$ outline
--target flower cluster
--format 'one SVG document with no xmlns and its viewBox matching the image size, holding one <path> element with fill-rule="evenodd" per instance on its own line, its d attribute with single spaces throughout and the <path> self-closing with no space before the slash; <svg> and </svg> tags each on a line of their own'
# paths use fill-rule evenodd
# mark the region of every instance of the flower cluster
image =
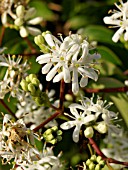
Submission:
<svg viewBox="0 0 128 170">
<path fill-rule="evenodd" d="M 69 83 L 72 82 L 72 90 L 74 94 L 77 94 L 79 90 L 79 75 L 81 75 L 80 83 L 80 87 L 85 87 L 88 83 L 88 78 L 90 78 L 96 81 L 97 81 L 98 77 L 97 70 L 95 70 L 94 65 L 97 64 L 97 60 L 101 57 L 98 53 L 90 54 L 89 51 L 89 44 L 87 40 L 82 38 L 82 36 L 78 34 L 71 34 L 63 39 L 61 35 L 60 37 L 62 41 L 61 41 L 54 36 L 49 32 L 48 31 L 43 33 L 42 32 L 42 36 L 35 37 L 35 42 L 41 49 L 45 54 L 39 56 L 36 60 L 39 64 L 45 64 L 42 68 L 42 74 L 47 74 L 46 79 L 47 81 L 51 81 L 53 78 L 53 82 L 59 82 L 63 78 L 65 83 Z"/>
<path fill-rule="evenodd" d="M 22 61 L 22 56 L 20 56 L 16 57 L 15 55 L 11 56 L 8 56 L 8 59 L 6 56 L 2 55 L 0 57 L 0 66 L 7 67 L 7 69 L 4 77 L 3 80 L 0 81 L 0 99 L 3 99 L 8 92 L 10 92 L 10 94 L 12 97 L 16 97 L 17 96 L 18 98 L 20 91 L 19 93 L 19 88 L 20 82 L 22 79 L 23 78 L 27 75 L 26 71 L 31 68 L 30 67 L 28 63 L 26 62 L 28 61 L 22 62 L 21 59 Z"/>
<path fill-rule="evenodd" d="M 111 27 L 119 27 L 119 28 L 116 32 L 112 38 L 113 41 L 116 42 L 118 41 L 123 33 L 124 32 L 125 32 L 124 35 L 124 40 L 127 41 L 128 39 L 128 2 L 123 3 L 123 2 L 124 1 L 120 0 L 121 5 L 119 5 L 115 3 L 115 4 L 119 11 L 115 10 L 111 11 L 110 12 L 114 13 L 110 16 L 104 17 L 104 19 L 103 19 L 105 23 L 106 24 L 115 25 Z"/>
<path fill-rule="evenodd" d="M 75 120 L 68 121 L 62 124 L 61 125 L 60 127 L 65 130 L 72 128 L 74 126 L 76 126 L 73 133 L 73 138 L 74 142 L 78 142 L 79 140 L 79 135 L 82 125 L 85 126 L 84 134 L 86 138 L 92 138 L 94 134 L 94 130 L 95 130 L 102 134 L 107 133 L 109 129 L 113 130 L 113 131 L 118 128 L 112 124 L 112 120 L 117 118 L 117 114 L 116 114 L 113 112 L 108 110 L 108 109 L 111 105 L 111 103 L 105 106 L 105 103 L 107 102 L 103 102 L 100 98 L 98 98 L 96 103 L 93 102 L 93 97 L 90 101 L 90 99 L 86 97 L 84 101 L 83 99 L 81 102 L 81 105 L 76 103 L 74 103 L 69 106 L 70 112 L 71 112 L 73 116 L 70 115 L 66 113 L 65 114 Z"/>
<path fill-rule="evenodd" d="M 35 143 L 34 139 L 35 137 L 32 131 L 26 127 L 22 119 L 19 119 L 19 120 L 15 122 L 13 121 L 11 116 L 6 114 L 4 117 L 3 121 L 3 125 L 2 130 L 0 133 L 0 155 L 3 159 L 3 164 L 10 163 L 10 162 L 13 158 L 13 167 L 14 169 L 16 164 L 17 170 L 20 168 L 25 170 L 30 169 L 44 169 L 55 170 L 56 168 L 59 170 L 59 169 L 62 165 L 59 159 L 59 154 L 58 157 L 54 156 L 54 154 L 52 150 L 52 148 L 47 148 L 46 146 L 41 154 L 35 147 Z"/>
<path fill-rule="evenodd" d="M 43 19 L 42 17 L 35 17 L 36 11 L 37 10 L 33 7 L 29 8 L 27 4 L 28 4 L 28 1 L 24 0 L 18 1 L 20 2 L 13 0 L 8 0 L 8 2 L 3 1 L 0 6 L 0 10 L 2 14 L 1 17 L 2 24 L 7 27 L 13 28 L 14 29 L 19 30 L 21 38 L 22 37 L 26 37 L 30 34 L 34 36 L 35 36 L 41 33 L 40 29 L 32 26 L 34 26 L 41 23 Z M 10 18 L 13 20 L 14 23 L 10 22 Z M 10 17 L 9 19 L 8 14 Z M 13 6 L 14 8 L 11 7 Z"/>
</svg>

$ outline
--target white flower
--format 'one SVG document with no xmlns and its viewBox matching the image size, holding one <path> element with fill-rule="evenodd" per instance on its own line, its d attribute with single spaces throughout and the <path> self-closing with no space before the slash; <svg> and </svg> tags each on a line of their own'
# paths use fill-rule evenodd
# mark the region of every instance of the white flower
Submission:
<svg viewBox="0 0 128 170">
<path fill-rule="evenodd" d="M 34 137 L 33 132 L 29 129 L 27 129 L 22 119 L 17 120 L 19 121 L 13 122 L 12 123 L 12 118 L 11 116 L 6 114 L 4 117 L 3 121 L 3 125 L 2 130 L 0 133 L 0 154 L 3 159 L 7 161 L 4 163 L 8 163 L 10 162 L 12 158 L 14 158 L 14 162 L 18 164 L 18 162 L 22 162 L 24 160 L 28 160 L 26 161 L 31 162 L 32 159 L 38 155 L 39 155 L 39 152 L 34 147 L 35 142 L 34 141 Z"/>
<path fill-rule="evenodd" d="M 45 148 L 44 148 L 42 153 L 40 153 L 40 159 L 32 162 L 33 163 L 29 164 L 25 161 L 22 163 L 20 163 L 18 168 L 15 169 L 17 170 L 21 169 L 20 168 L 24 170 L 34 170 L 32 169 L 37 170 L 60 170 L 62 168 L 62 164 L 59 159 L 60 155 L 61 156 L 60 154 L 57 156 L 54 155 L 52 148 L 47 147 Z"/>
<path fill-rule="evenodd" d="M 63 39 L 61 36 L 62 41 L 59 40 L 48 32 L 44 33 L 43 32 L 44 39 L 48 45 L 47 49 L 48 48 L 50 52 L 37 57 L 36 61 L 40 64 L 45 64 L 42 68 L 42 72 L 43 74 L 47 74 L 46 79 L 47 81 L 51 81 L 53 78 L 53 82 L 59 82 L 63 78 L 65 83 L 70 83 L 72 80 L 72 90 L 74 94 L 78 93 L 79 89 L 79 88 L 78 78 L 80 74 L 82 77 L 80 81 L 80 85 L 81 87 L 85 87 L 88 83 L 88 78 L 90 78 L 96 81 L 98 79 L 98 75 L 93 67 L 94 64 L 96 64 L 96 60 L 100 58 L 100 54 L 92 54 L 94 55 L 89 54 L 89 43 L 85 40 L 83 40 L 81 36 L 77 34 L 71 34 Z M 46 46 L 43 43 L 42 46 Z"/>
<path fill-rule="evenodd" d="M 124 1 L 120 0 L 121 5 L 117 5 L 115 2 L 116 7 L 120 10 L 118 12 L 117 10 L 111 11 L 114 13 L 110 16 L 104 17 L 104 19 L 103 19 L 105 23 L 106 24 L 115 25 L 112 27 L 119 27 L 119 28 L 116 32 L 112 38 L 113 41 L 116 42 L 120 39 L 120 36 L 124 33 L 122 32 L 126 32 L 124 34 L 124 40 L 127 41 L 128 39 L 128 2 L 123 3 L 123 2 Z"/>
<path fill-rule="evenodd" d="M 74 103 L 72 107 L 72 105 L 69 106 L 70 110 L 70 112 L 71 112 L 73 116 L 68 115 L 70 114 L 65 114 L 67 115 L 73 119 L 75 120 L 68 121 L 60 125 L 61 128 L 65 130 L 72 128 L 74 126 L 76 126 L 73 133 L 73 140 L 74 142 L 78 142 L 79 140 L 79 136 L 80 130 L 82 125 L 88 125 L 92 122 L 96 120 L 96 119 L 95 115 L 93 115 L 86 111 L 86 110 L 82 112 L 78 113 L 77 109 L 76 108 L 80 109 L 79 108 L 79 106 L 78 108 L 76 104 L 76 107 Z"/>
<path fill-rule="evenodd" d="M 11 58 L 9 55 L 7 59 L 4 55 L 1 55 L 0 60 L 0 67 L 3 66 L 3 67 L 7 67 L 7 69 L 4 77 L 2 81 L 0 81 L 0 98 L 3 99 L 6 93 L 11 92 L 11 96 L 14 97 L 19 94 L 19 86 L 21 79 L 25 77 L 26 75 L 26 71 L 30 68 L 28 64 L 26 63 L 28 62 L 21 63 L 21 61 L 22 57 L 20 56 L 17 57 L 13 55 Z"/>
<path fill-rule="evenodd" d="M 41 33 L 41 31 L 37 28 L 31 26 L 39 24 L 42 22 L 43 18 L 41 17 L 37 17 L 33 18 L 36 12 L 35 8 L 33 8 L 33 7 L 26 10 L 25 11 L 25 7 L 23 5 L 19 5 L 16 9 L 16 17 L 14 23 L 19 29 L 21 37 L 27 37 L 29 33 L 30 34 L 34 36 L 35 36 Z"/>
</svg>

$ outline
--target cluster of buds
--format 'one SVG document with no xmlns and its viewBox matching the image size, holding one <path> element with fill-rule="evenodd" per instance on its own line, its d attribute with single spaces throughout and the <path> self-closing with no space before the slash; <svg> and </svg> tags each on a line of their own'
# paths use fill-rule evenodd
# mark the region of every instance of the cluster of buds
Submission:
<svg viewBox="0 0 128 170">
<path fill-rule="evenodd" d="M 104 168 L 105 164 L 105 161 L 101 159 L 103 158 L 100 156 L 92 155 L 91 158 L 86 161 L 86 166 L 87 166 L 89 170 L 102 170 L 100 169 Z"/>
<path fill-rule="evenodd" d="M 43 137 L 47 143 L 55 144 L 56 143 L 62 140 L 62 136 L 60 135 L 62 135 L 62 131 L 57 129 L 59 128 L 56 126 L 53 127 L 48 129 L 43 133 Z"/>
<path fill-rule="evenodd" d="M 41 33 L 42 32 L 38 29 L 30 26 L 31 25 L 36 25 L 41 23 L 43 19 L 42 17 L 37 17 L 33 18 L 36 12 L 35 8 L 31 7 L 33 8 L 29 8 L 27 11 L 23 5 L 19 5 L 16 9 L 16 19 L 14 21 L 14 25 L 18 27 L 17 28 L 21 31 L 20 32 L 21 37 L 27 37 L 29 33 L 30 34 L 31 34 L 35 36 Z M 25 26 L 26 25 L 28 26 Z"/>
<path fill-rule="evenodd" d="M 31 74 L 28 76 L 24 79 L 23 78 L 20 84 L 23 90 L 27 92 L 30 92 L 31 96 L 32 96 L 34 101 L 35 101 L 37 105 L 42 106 L 45 104 L 45 106 L 49 106 L 50 104 L 49 99 L 46 93 L 41 91 L 40 84 L 40 82 L 35 74 Z"/>
</svg>

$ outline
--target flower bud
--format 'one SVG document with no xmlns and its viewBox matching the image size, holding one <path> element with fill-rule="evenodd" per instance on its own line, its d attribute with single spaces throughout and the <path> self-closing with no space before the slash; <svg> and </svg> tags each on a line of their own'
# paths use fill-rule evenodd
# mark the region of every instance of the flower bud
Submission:
<svg viewBox="0 0 128 170">
<path fill-rule="evenodd" d="M 101 170 L 101 168 L 99 164 L 97 164 L 95 168 L 95 170 Z"/>
<path fill-rule="evenodd" d="M 97 156 L 97 158 L 96 159 L 98 163 L 102 160 L 102 157 L 101 156 Z"/>
<path fill-rule="evenodd" d="M 54 145 L 56 142 L 57 144 L 57 140 L 55 139 L 52 140 L 48 142 Z"/>
<path fill-rule="evenodd" d="M 96 165 L 92 162 L 89 166 L 89 170 L 94 170 L 95 166 Z"/>
<path fill-rule="evenodd" d="M 14 22 L 15 25 L 21 27 L 19 26 L 23 25 L 24 22 L 22 18 L 17 18 Z"/>
<path fill-rule="evenodd" d="M 23 26 L 21 27 L 20 28 L 20 33 L 21 37 L 23 37 L 24 38 L 28 36 L 28 32 L 27 29 Z"/>
<path fill-rule="evenodd" d="M 21 86 L 24 91 L 28 91 L 28 83 L 23 79 L 20 83 Z"/>
<path fill-rule="evenodd" d="M 100 133 L 103 134 L 107 132 L 108 128 L 105 122 L 99 122 L 101 123 L 97 123 L 99 124 L 93 127 Z"/>
<path fill-rule="evenodd" d="M 58 136 L 56 137 L 57 141 L 61 141 L 62 139 L 62 137 L 60 136 Z"/>
<path fill-rule="evenodd" d="M 19 5 L 16 9 L 16 14 L 19 18 L 23 18 L 24 17 L 25 7 L 23 5 Z"/>
<path fill-rule="evenodd" d="M 90 126 L 91 127 L 87 127 L 84 131 L 84 134 L 86 138 L 92 138 L 94 134 L 93 128 Z"/>
<path fill-rule="evenodd" d="M 92 162 L 89 158 L 86 162 L 86 165 L 89 166 Z"/>
<path fill-rule="evenodd" d="M 73 101 L 73 96 L 70 94 L 66 94 L 65 97 L 66 100 L 69 101 Z"/>
<path fill-rule="evenodd" d="M 58 128 L 59 127 L 55 126 L 50 129 L 55 132 L 56 130 L 57 132 Z"/>
<path fill-rule="evenodd" d="M 38 77 L 34 74 L 30 74 L 29 77 L 30 82 L 32 82 L 33 77 L 34 78 L 36 78 Z"/>
<path fill-rule="evenodd" d="M 41 35 L 39 35 L 34 38 L 34 42 L 38 45 L 41 45 L 45 43 L 44 40 L 43 36 Z"/>
<path fill-rule="evenodd" d="M 57 131 L 57 136 L 58 136 L 62 135 L 62 131 L 60 130 Z"/>
<path fill-rule="evenodd" d="M 100 160 L 102 161 L 99 161 L 99 165 L 102 167 L 106 166 L 105 165 L 105 161 L 104 160 Z"/>
<path fill-rule="evenodd" d="M 29 83 L 28 86 L 28 90 L 33 94 L 35 94 L 36 91 L 35 86 L 31 83 Z"/>
<path fill-rule="evenodd" d="M 52 134 L 51 134 L 50 134 L 46 136 L 45 139 L 48 143 L 50 141 L 55 138 L 54 137 Z"/>
<path fill-rule="evenodd" d="M 37 78 L 33 78 L 31 82 L 33 82 L 31 83 L 37 87 L 39 87 L 40 82 Z"/>
<path fill-rule="evenodd" d="M 94 162 L 94 160 L 95 162 L 97 158 L 96 155 L 92 155 L 90 159 L 90 160 Z"/>
<path fill-rule="evenodd" d="M 52 130 L 51 129 L 47 129 L 44 133 L 43 135 L 46 135 L 44 136 L 51 134 L 52 132 Z"/>
</svg>

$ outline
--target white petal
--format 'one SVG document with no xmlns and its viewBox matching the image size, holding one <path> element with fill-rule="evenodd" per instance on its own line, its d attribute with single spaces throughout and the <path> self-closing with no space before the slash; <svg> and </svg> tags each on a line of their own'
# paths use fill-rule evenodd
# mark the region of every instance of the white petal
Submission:
<svg viewBox="0 0 128 170">
<path fill-rule="evenodd" d="M 23 37 L 24 38 L 28 36 L 28 30 L 26 28 L 22 26 L 21 28 L 20 26 L 20 33 L 21 37 Z"/>
<path fill-rule="evenodd" d="M 83 76 L 88 77 L 96 81 L 97 81 L 98 77 L 97 73 L 91 68 L 84 68 L 84 69 L 81 67 L 79 67 L 78 70 L 82 75 Z"/>
<path fill-rule="evenodd" d="M 85 87 L 88 83 L 88 78 L 86 77 L 82 77 L 80 81 L 80 87 Z"/>
<path fill-rule="evenodd" d="M 115 43 L 118 42 L 118 41 L 124 30 L 124 27 L 123 29 L 122 27 L 118 29 L 112 38 L 112 39 Z"/>
<path fill-rule="evenodd" d="M 69 68 L 68 68 L 64 66 L 63 68 L 64 82 L 66 83 L 70 83 L 71 79 Z"/>
<path fill-rule="evenodd" d="M 1 20 L 3 25 L 6 25 L 7 21 L 7 13 L 5 11 L 2 15 L 1 13 Z"/>
<path fill-rule="evenodd" d="M 72 92 L 75 94 L 77 94 L 79 90 L 78 78 L 78 74 L 77 69 L 73 69 L 73 73 L 72 84 Z"/>
<path fill-rule="evenodd" d="M 85 126 L 86 124 L 87 126 L 90 122 L 95 121 L 96 121 L 96 116 L 91 114 L 92 115 L 87 115 L 84 119 Z"/>
<path fill-rule="evenodd" d="M 126 31 L 124 35 L 124 40 L 127 41 L 128 41 L 128 28 L 126 28 Z"/>
<path fill-rule="evenodd" d="M 52 57 L 50 53 L 46 53 L 48 54 L 44 54 L 37 57 L 36 61 L 40 61 L 41 59 L 42 63 L 39 64 L 47 63 L 46 59 L 50 60 L 48 59 Z M 45 63 L 45 61 L 46 61 L 46 62 Z"/>
<path fill-rule="evenodd" d="M 61 128 L 65 130 L 72 128 L 75 124 L 75 121 L 70 121 L 66 122 L 60 125 Z"/>
<path fill-rule="evenodd" d="M 28 19 L 33 17 L 36 13 L 36 9 L 33 7 L 31 8 L 29 8 L 26 13 L 24 17 L 25 20 L 29 20 Z"/>
<path fill-rule="evenodd" d="M 47 42 L 47 44 L 51 47 L 55 46 L 55 44 L 53 40 L 53 38 L 54 36 L 49 33 L 46 33 L 44 37 L 46 42 Z"/>
<path fill-rule="evenodd" d="M 63 80 L 64 75 L 63 77 L 63 72 L 61 72 L 55 76 L 53 80 L 54 84 L 55 82 L 59 82 L 62 78 Z"/>
<path fill-rule="evenodd" d="M 37 17 L 33 19 L 32 19 L 27 22 L 27 24 L 34 25 L 40 24 L 43 20 L 43 18 L 41 17 Z"/>
<path fill-rule="evenodd" d="M 42 74 L 47 74 L 52 66 L 52 63 L 47 63 L 46 65 L 42 67 Z"/>
<path fill-rule="evenodd" d="M 40 34 L 41 34 L 41 32 L 38 28 L 32 27 L 27 27 L 29 26 L 26 27 L 28 31 L 31 35 L 36 36 Z"/>
<path fill-rule="evenodd" d="M 73 132 L 73 141 L 77 143 L 79 140 L 79 134 L 81 126 L 76 126 Z"/>
<path fill-rule="evenodd" d="M 104 17 L 103 20 L 105 24 L 117 25 L 120 26 L 120 22 L 122 21 L 118 20 L 115 20 L 111 17 Z"/>
<path fill-rule="evenodd" d="M 76 108 L 72 107 L 68 107 L 70 108 L 70 111 L 72 114 L 73 115 L 77 118 L 81 117 L 80 116 Z"/>
<path fill-rule="evenodd" d="M 61 66 L 59 62 L 58 64 L 55 65 L 47 75 L 46 78 L 47 81 L 51 81 L 51 80 L 55 75 L 57 72 L 59 67 Z"/>
</svg>

